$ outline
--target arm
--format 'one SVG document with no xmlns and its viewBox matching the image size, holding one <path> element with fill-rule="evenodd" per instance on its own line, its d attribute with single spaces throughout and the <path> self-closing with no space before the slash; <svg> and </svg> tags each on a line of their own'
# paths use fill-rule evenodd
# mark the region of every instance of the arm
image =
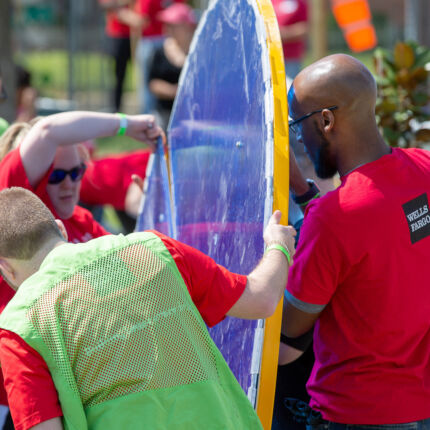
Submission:
<svg viewBox="0 0 430 430">
<path fill-rule="evenodd" d="M 60 429 L 62 412 L 56 389 L 47 366 L 42 357 L 21 338 L 15 333 L 0 329 L 0 360 L 4 377 L 4 383 L 8 398 L 10 410 L 16 428 L 26 429 L 31 428 L 50 430 Z"/>
<path fill-rule="evenodd" d="M 117 9 L 125 7 L 131 5 L 133 2 L 133 0 L 99 0 L 99 4 L 100 6 L 103 10 L 108 12 L 117 10 Z"/>
<path fill-rule="evenodd" d="M 20 154 L 29 182 L 33 187 L 37 184 L 49 168 L 53 161 L 57 147 L 75 144 L 83 141 L 100 137 L 113 136 L 118 132 L 120 125 L 120 116 L 113 114 L 78 111 L 57 114 L 46 117 L 35 125 L 26 136 L 20 146 Z M 137 115 L 135 116 L 127 116 L 127 126 L 126 135 L 139 141 L 152 143 L 162 132 L 160 128 L 155 125 L 154 117 L 150 115 Z"/>
<path fill-rule="evenodd" d="M 308 25 L 306 21 L 304 21 L 280 27 L 280 33 L 282 42 L 292 42 L 304 39 L 307 35 L 308 29 Z"/>
<path fill-rule="evenodd" d="M 173 84 L 161 79 L 152 79 L 149 83 L 149 88 L 152 93 L 158 98 L 164 100 L 174 100 L 178 88 L 178 84 Z"/>
<path fill-rule="evenodd" d="M 283 309 L 282 327 L 281 329 L 282 333 L 292 338 L 300 336 L 311 330 L 321 313 L 322 312 L 312 313 L 305 312 L 297 308 L 293 305 L 287 300 L 284 300 Z"/>
<path fill-rule="evenodd" d="M 286 286 L 288 274 L 289 265 L 285 256 L 280 250 L 274 249 L 266 253 L 257 267 L 249 274 L 244 292 L 228 312 L 228 315 L 240 318 L 253 319 L 266 318 L 273 314 Z M 280 244 L 289 250 L 292 258 L 294 254 L 294 241 L 295 231 L 292 227 L 288 227 L 280 225 L 281 211 L 276 211 L 272 216 L 264 232 L 264 239 L 266 244 Z"/>
</svg>

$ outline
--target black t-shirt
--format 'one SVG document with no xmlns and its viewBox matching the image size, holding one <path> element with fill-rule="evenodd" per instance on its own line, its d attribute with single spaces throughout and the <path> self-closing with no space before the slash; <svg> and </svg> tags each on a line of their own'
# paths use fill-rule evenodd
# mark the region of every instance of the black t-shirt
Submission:
<svg viewBox="0 0 430 430">
<path fill-rule="evenodd" d="M 172 84 L 177 84 L 179 80 L 180 73 L 182 68 L 178 67 L 170 62 L 166 56 L 164 51 L 164 47 L 160 46 L 154 53 L 153 59 L 150 67 L 149 76 L 149 80 L 158 79 L 166 81 Z M 173 106 L 173 100 L 157 99 L 157 108 L 170 111 Z"/>
</svg>

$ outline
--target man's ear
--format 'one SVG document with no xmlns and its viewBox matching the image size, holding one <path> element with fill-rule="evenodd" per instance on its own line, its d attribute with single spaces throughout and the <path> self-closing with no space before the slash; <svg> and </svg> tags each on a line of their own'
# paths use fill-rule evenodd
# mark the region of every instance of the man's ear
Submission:
<svg viewBox="0 0 430 430">
<path fill-rule="evenodd" d="M 322 111 L 323 127 L 324 132 L 328 133 L 328 132 L 332 131 L 333 128 L 335 123 L 335 117 L 332 111 L 328 109 L 325 109 Z"/>
<path fill-rule="evenodd" d="M 67 240 L 68 242 L 68 235 L 65 227 L 62 221 L 58 219 L 55 220 L 55 221 L 61 232 L 66 242 Z"/>
<path fill-rule="evenodd" d="M 0 257 L 0 267 L 1 273 L 5 275 L 9 280 L 15 281 L 16 279 L 16 274 L 14 269 L 8 260 L 4 258 Z"/>
</svg>

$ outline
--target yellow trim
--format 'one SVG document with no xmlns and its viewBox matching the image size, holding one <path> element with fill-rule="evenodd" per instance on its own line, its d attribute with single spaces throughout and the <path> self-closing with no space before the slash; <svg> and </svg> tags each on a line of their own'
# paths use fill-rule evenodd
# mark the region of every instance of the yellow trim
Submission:
<svg viewBox="0 0 430 430">
<path fill-rule="evenodd" d="M 288 214 L 289 180 L 288 123 L 288 114 L 285 73 L 283 53 L 279 29 L 275 14 L 270 0 L 256 0 L 260 12 L 264 20 L 267 37 L 267 43 L 270 61 L 274 101 L 274 192 L 273 209 L 281 209 L 283 223 L 287 225 Z M 274 315 L 266 320 L 265 327 L 261 368 L 256 410 L 265 430 L 271 430 L 276 381 L 282 314 L 282 299 Z"/>
</svg>

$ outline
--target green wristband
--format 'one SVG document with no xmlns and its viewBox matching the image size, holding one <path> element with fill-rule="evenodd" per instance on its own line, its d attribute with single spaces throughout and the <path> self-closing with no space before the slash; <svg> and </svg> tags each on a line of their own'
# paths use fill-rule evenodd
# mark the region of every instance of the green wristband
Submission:
<svg viewBox="0 0 430 430">
<path fill-rule="evenodd" d="M 280 251 L 286 256 L 289 266 L 291 262 L 291 257 L 289 252 L 286 248 L 279 244 L 273 244 L 269 246 L 268 246 L 265 251 L 265 255 L 268 251 L 275 249 Z"/>
<path fill-rule="evenodd" d="M 120 118 L 120 124 L 117 133 L 118 136 L 122 136 L 126 134 L 127 126 L 128 125 L 127 116 L 123 113 L 118 113 L 118 115 Z"/>
</svg>

